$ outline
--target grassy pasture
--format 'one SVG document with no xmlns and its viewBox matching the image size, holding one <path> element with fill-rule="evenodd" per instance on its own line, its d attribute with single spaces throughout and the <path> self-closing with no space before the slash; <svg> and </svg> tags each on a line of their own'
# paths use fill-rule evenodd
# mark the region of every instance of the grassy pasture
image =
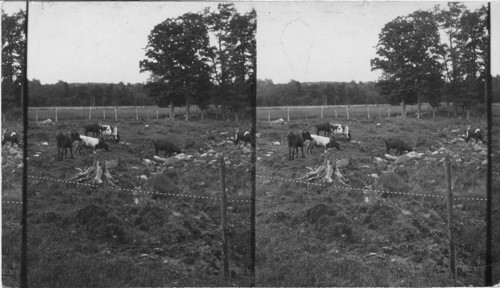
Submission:
<svg viewBox="0 0 500 288">
<path fill-rule="evenodd" d="M 215 200 L 142 193 L 129 190 L 117 190 L 28 178 L 28 260 L 28 277 L 30 286 L 38 287 L 113 286 L 204 286 L 249 285 L 250 214 L 247 203 L 229 204 L 229 242 L 231 279 L 226 283 L 222 277 L 222 256 L 220 218 L 220 202 Z M 121 188 L 166 193 L 220 198 L 219 167 L 209 162 L 215 159 L 214 153 L 224 152 L 228 159 L 226 182 L 229 198 L 250 198 L 250 156 L 242 152 L 242 148 L 226 142 L 234 133 L 236 127 L 234 123 L 215 121 L 171 121 L 167 120 L 131 121 L 118 119 L 121 143 L 109 142 L 110 152 L 100 151 L 95 155 L 89 150 L 60 162 L 56 160 L 55 136 L 58 131 L 68 132 L 86 124 L 86 120 L 43 126 L 31 122 L 28 132 L 28 175 L 63 180 L 76 176 L 78 168 L 87 168 L 95 161 L 118 160 L 118 166 L 110 171 Z M 143 159 L 153 160 L 152 139 L 167 137 L 196 160 L 178 162 L 158 174 L 160 163 L 146 164 Z M 16 249 L 4 249 L 4 259 L 19 259 L 20 253 L 14 238 L 15 234 L 3 229 L 4 244 Z M 4 262 L 3 272 L 14 271 L 13 261 Z M 8 275 L 12 281 L 3 284 L 18 285 L 18 275 Z M 5 219 L 14 212 L 3 210 Z M 211 149 L 215 152 L 201 156 Z M 148 180 L 141 179 L 144 174 Z"/>
<path fill-rule="evenodd" d="M 311 186 L 257 177 L 256 286 L 450 286 L 465 285 L 482 286 L 484 280 L 485 234 L 485 213 L 486 201 L 467 201 L 455 200 L 454 207 L 457 283 L 450 280 L 447 228 L 446 200 L 442 198 L 389 194 L 382 194 L 376 203 L 365 203 L 362 191 L 337 188 L 342 184 L 334 182 L 335 188 Z M 486 198 L 486 157 L 473 150 L 472 144 L 455 139 L 465 132 L 466 124 L 486 129 L 485 119 L 475 118 L 469 120 L 440 117 L 428 119 L 400 118 L 369 119 L 352 117 L 338 122 L 350 125 L 353 142 L 340 141 L 341 151 L 333 150 L 325 154 L 319 149 L 303 158 L 289 160 L 285 137 L 290 130 L 299 131 L 304 129 L 314 133 L 313 125 L 326 121 L 319 119 L 295 120 L 283 125 L 269 124 L 266 120 L 258 123 L 258 132 L 262 133 L 257 143 L 257 174 L 287 179 L 298 179 L 309 171 L 306 167 L 316 168 L 327 158 L 332 161 L 348 158 L 349 164 L 339 170 L 348 180 L 349 187 L 396 192 L 441 195 L 446 195 L 445 170 L 441 160 L 443 156 L 431 154 L 443 146 L 457 156 L 452 159 L 452 184 L 455 197 Z M 409 161 L 389 171 L 390 162 L 378 163 L 373 157 L 385 158 L 383 139 L 387 137 L 397 137 L 412 144 L 416 151 L 425 155 L 422 159 Z"/>
</svg>

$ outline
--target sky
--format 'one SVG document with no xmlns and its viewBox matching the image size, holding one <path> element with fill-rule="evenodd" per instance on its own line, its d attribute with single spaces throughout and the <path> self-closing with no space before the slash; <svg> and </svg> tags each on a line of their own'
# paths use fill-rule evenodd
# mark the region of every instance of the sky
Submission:
<svg viewBox="0 0 500 288">
<path fill-rule="evenodd" d="M 376 81 L 381 75 L 381 70 L 371 71 L 370 60 L 377 57 L 375 47 L 378 42 L 378 36 L 385 24 L 400 16 L 407 15 L 420 9 L 425 10 L 431 9 L 436 3 L 445 8 L 446 2 L 296 2 L 292 3 L 276 2 L 261 2 L 257 9 L 258 26 L 257 37 L 257 63 L 259 79 L 271 79 L 275 83 L 286 83 L 293 79 L 300 82 L 335 81 Z M 465 4 L 472 10 L 479 8 L 482 2 L 469 3 Z M 492 24 L 497 30 L 500 26 L 500 14 Z M 500 73 L 498 55 L 495 73 Z M 492 45 L 492 51 L 500 51 L 500 46 L 495 50 Z"/>
<path fill-rule="evenodd" d="M 70 83 L 85 83 L 89 82 L 102 83 L 145 83 L 150 76 L 148 72 L 140 73 L 139 62 L 145 58 L 145 49 L 149 35 L 154 26 L 169 18 L 174 18 L 188 12 L 200 12 L 206 7 L 210 6 L 212 11 L 216 9 L 217 3 L 199 2 L 77 2 L 30 2 L 29 6 L 28 49 L 28 79 L 38 79 L 43 84 L 55 83 L 60 80 Z M 2 6 L 6 13 L 11 14 L 18 11 L 20 7 L 25 7 L 24 3 L 14 3 L 4 2 Z M 251 7 L 248 3 L 236 3 L 235 7 L 241 14 L 250 11 Z"/>
<path fill-rule="evenodd" d="M 301 82 L 314 81 L 377 81 L 381 71 L 371 71 L 370 60 L 376 57 L 375 50 L 379 34 L 384 25 L 398 16 L 409 14 L 419 9 L 427 10 L 438 4 L 444 6 L 447 2 L 313 2 L 236 2 L 237 11 L 244 13 L 254 7 L 257 12 L 257 73 L 259 79 L 271 79 L 275 83 L 286 83 L 293 79 Z M 147 38 L 153 27 L 168 18 L 176 17 L 188 12 L 197 12 L 208 6 L 215 8 L 215 2 L 30 2 L 29 21 L 28 78 L 40 80 L 44 84 L 55 83 L 60 80 L 70 83 L 96 82 L 101 83 L 145 83 L 149 77 L 149 72 L 139 73 L 139 61 L 144 60 Z M 493 55 L 492 75 L 500 74 L 500 41 L 494 41 L 500 38 L 500 3 L 492 2 L 492 50 Z M 10 15 L 26 5 L 21 2 L 2 2 L 2 8 Z M 470 9 L 477 9 L 482 2 L 466 2 Z"/>
</svg>

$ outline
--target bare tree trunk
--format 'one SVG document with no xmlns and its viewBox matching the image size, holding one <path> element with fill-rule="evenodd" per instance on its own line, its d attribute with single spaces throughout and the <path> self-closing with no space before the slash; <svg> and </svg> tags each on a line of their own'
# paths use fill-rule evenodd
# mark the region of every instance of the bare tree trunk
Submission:
<svg viewBox="0 0 500 288">
<path fill-rule="evenodd" d="M 403 98 L 401 105 L 402 110 L 401 115 L 404 118 L 406 118 L 406 104 L 404 99 Z"/>
<path fill-rule="evenodd" d="M 420 119 L 421 115 L 421 95 L 420 86 L 418 80 L 417 81 L 417 119 Z"/>
<path fill-rule="evenodd" d="M 186 95 L 186 106 L 185 117 L 185 121 L 189 121 L 189 110 L 190 106 L 189 105 L 189 93 L 186 89 L 185 97 Z"/>
<path fill-rule="evenodd" d="M 171 98 L 170 103 L 170 120 L 174 120 L 175 118 L 175 113 L 174 108 L 173 101 Z"/>
</svg>

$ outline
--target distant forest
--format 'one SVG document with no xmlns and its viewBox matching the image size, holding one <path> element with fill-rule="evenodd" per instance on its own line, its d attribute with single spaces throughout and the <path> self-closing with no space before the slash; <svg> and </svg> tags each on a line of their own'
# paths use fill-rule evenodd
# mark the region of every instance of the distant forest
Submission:
<svg viewBox="0 0 500 288">
<path fill-rule="evenodd" d="M 29 82 L 29 105 L 32 106 L 139 106 L 156 105 L 156 99 L 148 96 L 148 91 L 144 89 L 144 84 L 125 84 L 121 82 L 117 84 L 95 83 L 76 83 L 72 84 L 61 81 L 54 84 L 42 84 L 35 79 Z"/>
<path fill-rule="evenodd" d="M 282 106 L 305 105 L 338 105 L 371 104 L 384 104 L 388 103 L 386 97 L 381 94 L 381 88 L 376 86 L 376 82 L 357 82 L 353 81 L 349 82 L 307 82 L 301 83 L 292 79 L 289 83 L 283 84 L 274 84 L 270 79 L 262 80 L 257 80 L 257 106 Z M 492 80 L 492 91 L 493 102 L 500 103 L 500 75 L 496 75 Z"/>
</svg>

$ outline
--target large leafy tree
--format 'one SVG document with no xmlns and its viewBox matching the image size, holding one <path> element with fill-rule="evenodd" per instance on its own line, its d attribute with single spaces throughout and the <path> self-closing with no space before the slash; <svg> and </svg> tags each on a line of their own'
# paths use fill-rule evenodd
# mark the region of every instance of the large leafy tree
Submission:
<svg viewBox="0 0 500 288">
<path fill-rule="evenodd" d="M 445 76 L 446 82 L 445 99 L 453 103 L 455 117 L 458 115 L 458 107 L 462 107 L 466 109 L 467 113 L 467 117 L 470 117 L 470 110 L 476 103 L 485 102 L 481 96 L 485 88 L 485 60 L 488 56 L 486 55 L 489 42 L 487 27 L 487 11 L 484 6 L 473 12 L 469 11 L 463 4 L 455 3 L 448 3 L 447 8 L 441 10 L 439 6 L 434 7 L 434 13 L 441 29 L 447 37 L 445 48 L 446 52 L 445 57 Z"/>
<path fill-rule="evenodd" d="M 26 38 L 24 29 L 25 25 L 26 15 L 24 11 L 20 10 L 19 12 L 9 16 L 2 11 L 2 110 L 5 111 L 6 109 L 22 105 L 21 89 L 22 83 L 22 68 L 25 62 Z"/>
<path fill-rule="evenodd" d="M 191 98 L 201 96 L 199 92 L 206 86 L 203 84 L 210 80 L 210 69 L 209 62 L 212 57 L 213 52 L 210 46 L 208 31 L 203 16 L 199 14 L 191 13 L 187 13 L 179 17 L 172 19 L 168 19 L 161 23 L 155 26 L 148 38 L 148 44 L 146 48 L 146 53 L 147 59 L 140 62 L 141 71 L 150 71 L 152 76 L 149 82 L 159 99 L 159 104 L 169 102 L 171 109 L 171 115 L 175 98 L 183 97 L 186 107 L 186 120 L 189 120 L 189 107 Z"/>
<path fill-rule="evenodd" d="M 379 35 L 379 41 L 376 47 L 376 54 L 379 56 L 371 60 L 372 71 L 378 69 L 383 70 L 383 75 L 379 85 L 383 94 L 387 97 L 388 102 L 392 104 L 402 104 L 402 115 L 406 116 L 406 104 L 418 103 L 417 117 L 420 117 L 421 110 L 420 106 L 422 98 L 422 86 L 426 79 L 440 73 L 441 67 L 440 60 L 443 54 L 443 47 L 440 42 L 438 27 L 431 12 L 423 11 L 419 10 L 407 16 L 400 16 L 386 24 Z"/>
</svg>

